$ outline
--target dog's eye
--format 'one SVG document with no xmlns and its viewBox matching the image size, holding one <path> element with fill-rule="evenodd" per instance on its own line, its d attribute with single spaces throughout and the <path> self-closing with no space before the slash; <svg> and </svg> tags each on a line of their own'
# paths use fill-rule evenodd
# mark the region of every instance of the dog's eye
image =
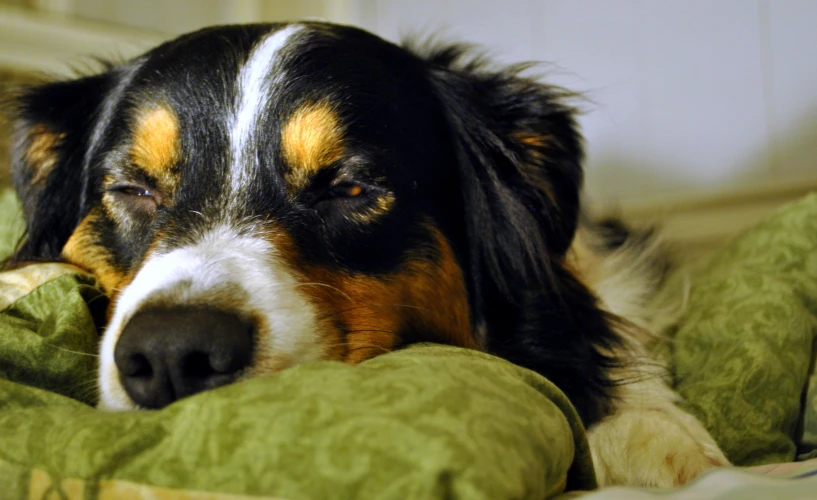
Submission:
<svg viewBox="0 0 817 500">
<path fill-rule="evenodd" d="M 129 185 L 114 185 L 105 190 L 112 194 L 124 203 L 126 203 L 137 210 L 148 212 L 153 212 L 160 203 L 159 196 L 155 191 L 142 186 Z"/>
<path fill-rule="evenodd" d="M 115 191 L 127 196 L 146 197 L 153 197 L 152 193 L 147 189 L 142 188 L 133 186 L 122 186 L 114 189 Z"/>
<path fill-rule="evenodd" d="M 343 183 L 331 188 L 327 193 L 327 198 L 355 198 L 362 197 L 367 191 L 363 186 L 352 183 Z"/>
<path fill-rule="evenodd" d="M 385 206 L 386 201 L 393 198 L 391 194 L 385 187 L 377 185 L 373 181 L 367 182 L 361 182 L 351 179 L 333 179 L 326 176 L 317 178 L 312 185 L 304 194 L 304 199 L 309 206 L 320 214 L 324 221 L 329 221 L 337 217 L 353 217 L 358 221 L 363 220 L 363 213 L 370 214 L 381 211 L 386 211 Z"/>
</svg>

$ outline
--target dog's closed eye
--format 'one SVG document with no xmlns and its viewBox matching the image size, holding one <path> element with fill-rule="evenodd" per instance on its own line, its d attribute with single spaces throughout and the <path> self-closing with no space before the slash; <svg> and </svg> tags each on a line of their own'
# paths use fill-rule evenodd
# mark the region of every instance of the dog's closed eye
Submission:
<svg viewBox="0 0 817 500">
<path fill-rule="evenodd" d="M 150 214 L 154 213 L 157 207 L 161 205 L 161 196 L 158 191 L 141 185 L 131 184 L 116 184 L 106 188 L 105 191 L 111 194 L 116 202 L 136 211 Z"/>
<path fill-rule="evenodd" d="M 307 205 L 322 214 L 332 213 L 338 211 L 350 212 L 367 211 L 373 204 L 377 205 L 379 200 L 385 197 L 392 197 L 387 189 L 372 182 L 368 182 L 343 176 L 339 179 L 335 177 L 333 172 L 327 171 L 318 174 L 311 184 L 303 194 L 302 198 Z"/>
<path fill-rule="evenodd" d="M 356 198 L 366 193 L 366 188 L 358 184 L 352 183 L 342 183 L 330 189 L 328 195 L 332 198 Z"/>
</svg>

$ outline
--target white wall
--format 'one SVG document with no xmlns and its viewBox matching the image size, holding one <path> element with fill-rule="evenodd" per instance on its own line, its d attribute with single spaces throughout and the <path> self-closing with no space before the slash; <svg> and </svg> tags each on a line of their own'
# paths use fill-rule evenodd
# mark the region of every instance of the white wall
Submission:
<svg viewBox="0 0 817 500">
<path fill-rule="evenodd" d="M 817 176 L 817 0 L 412 0 L 362 0 L 367 14 L 361 20 L 367 28 L 395 40 L 408 28 L 441 31 L 453 39 L 473 40 L 491 49 L 501 61 L 539 60 L 555 64 L 543 67 L 551 74 L 546 80 L 585 92 L 591 100 L 581 121 L 589 145 L 587 190 L 597 198 L 625 201 L 629 198 L 729 188 L 740 185 Z"/>
</svg>

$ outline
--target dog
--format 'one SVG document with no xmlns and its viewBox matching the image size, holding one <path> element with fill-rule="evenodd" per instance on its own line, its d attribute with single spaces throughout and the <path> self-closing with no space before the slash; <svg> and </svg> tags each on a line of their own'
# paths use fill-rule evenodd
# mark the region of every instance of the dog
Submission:
<svg viewBox="0 0 817 500">
<path fill-rule="evenodd" d="M 109 66 L 95 75 L 27 87 L 17 94 L 12 176 L 24 210 L 27 232 L 11 262 L 65 261 L 91 272 L 112 301 L 100 349 L 100 408 L 107 410 L 156 409 L 198 392 L 309 361 L 332 359 L 354 364 L 414 342 L 433 342 L 486 351 L 546 376 L 567 395 L 587 428 L 599 483 L 666 486 L 683 483 L 708 468 L 729 463 L 703 425 L 676 405 L 679 397 L 665 384 L 666 372 L 645 349 L 661 321 L 646 300 L 660 284 L 667 267 L 656 238 L 613 221 L 592 222 L 580 210 L 583 150 L 571 93 L 524 76 L 524 66 L 497 69 L 467 46 L 440 43 L 395 45 L 359 29 L 318 22 L 213 27 L 179 37 L 129 61 Z"/>
</svg>

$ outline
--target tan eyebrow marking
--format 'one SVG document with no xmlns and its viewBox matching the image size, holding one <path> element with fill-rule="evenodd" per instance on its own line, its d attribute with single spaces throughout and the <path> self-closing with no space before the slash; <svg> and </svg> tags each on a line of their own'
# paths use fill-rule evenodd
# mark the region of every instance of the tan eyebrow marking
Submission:
<svg viewBox="0 0 817 500">
<path fill-rule="evenodd" d="M 54 133 L 43 125 L 33 126 L 29 133 L 30 141 L 25 153 L 25 161 L 32 167 L 32 173 L 30 183 L 32 185 L 38 185 L 43 184 L 59 159 L 56 149 L 66 134 Z"/>
<path fill-rule="evenodd" d="M 130 157 L 134 164 L 161 182 L 173 181 L 174 177 L 170 171 L 180 158 L 179 123 L 177 117 L 173 111 L 162 104 L 152 106 L 139 112 L 137 116 L 134 131 L 133 141 L 130 151 Z"/>
<path fill-rule="evenodd" d="M 311 176 L 321 169 L 339 160 L 344 153 L 343 131 L 337 114 L 327 102 L 305 104 L 294 112 L 283 127 L 281 147 L 283 156 L 288 167 L 285 177 L 292 191 L 305 188 Z"/>
</svg>

